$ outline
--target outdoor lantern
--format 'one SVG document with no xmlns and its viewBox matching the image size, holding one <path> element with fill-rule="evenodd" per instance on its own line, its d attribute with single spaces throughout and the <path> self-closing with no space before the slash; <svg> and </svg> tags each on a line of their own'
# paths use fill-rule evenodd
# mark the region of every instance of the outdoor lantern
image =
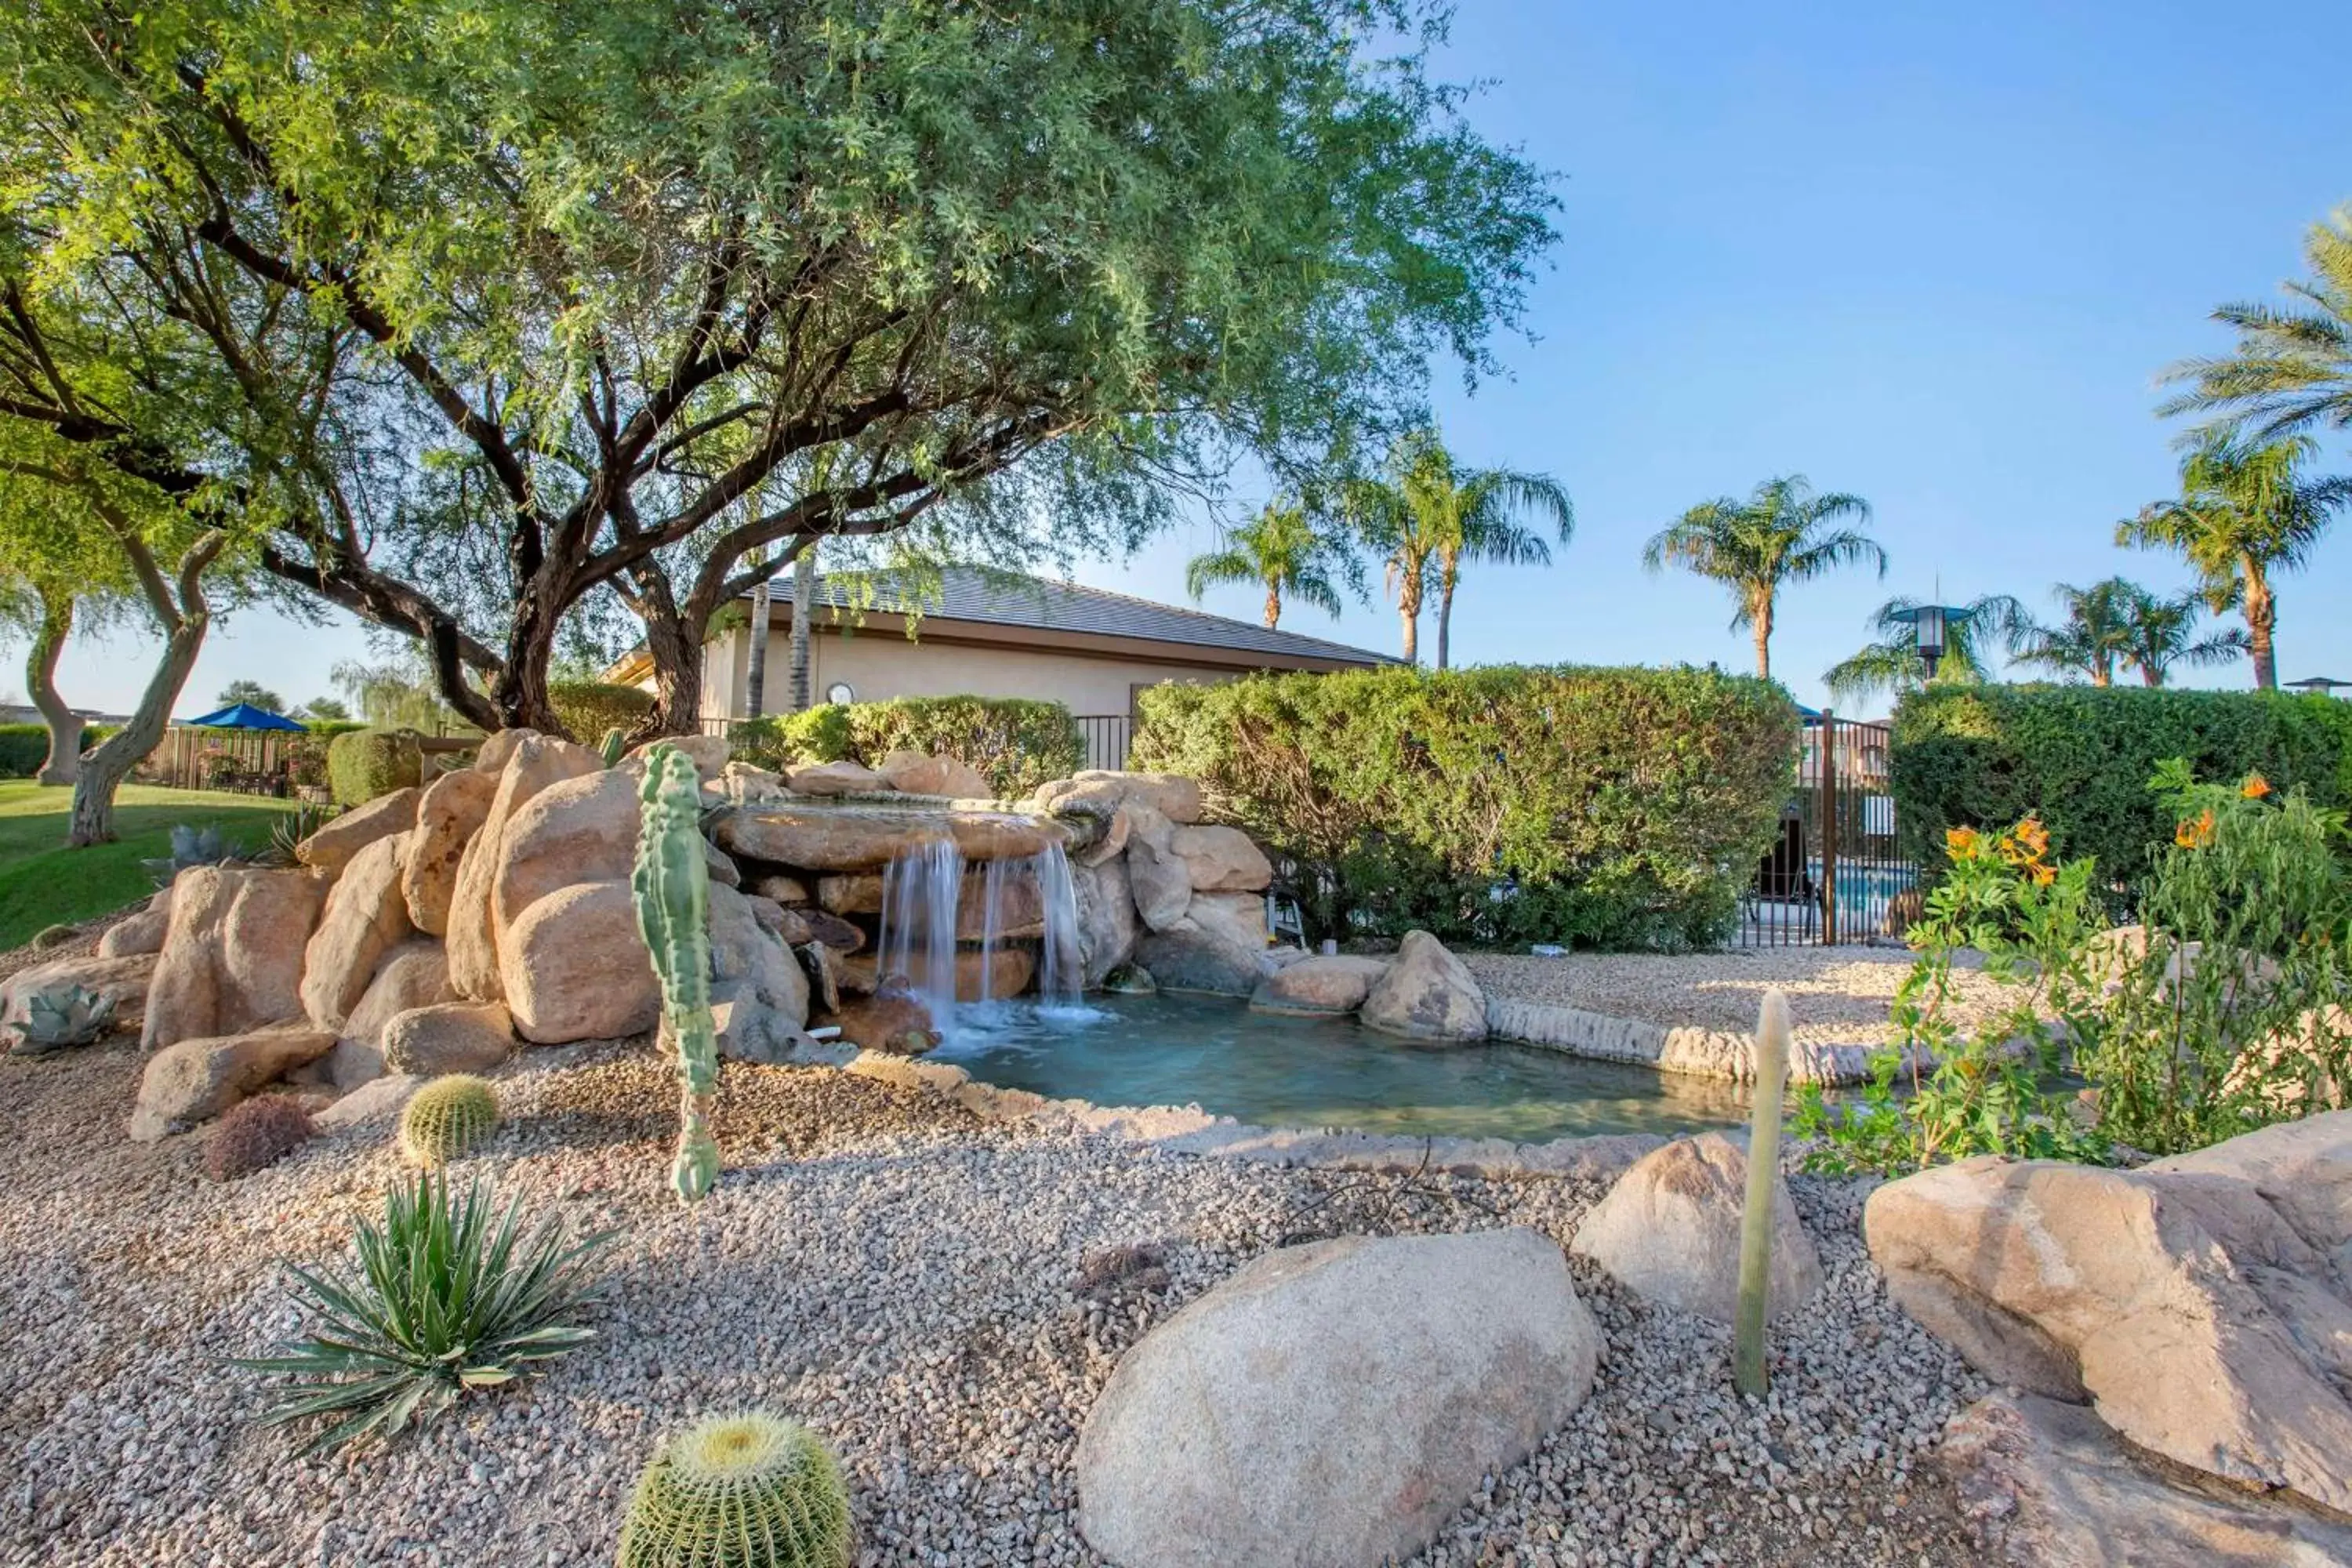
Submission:
<svg viewBox="0 0 2352 1568">
<path fill-rule="evenodd" d="M 1916 626 L 1917 650 L 1928 679 L 1932 680 L 1941 659 L 1948 651 L 1949 628 L 1967 619 L 1971 612 L 1964 607 L 1925 603 L 1895 613 L 1892 618 L 1911 623 Z"/>
</svg>

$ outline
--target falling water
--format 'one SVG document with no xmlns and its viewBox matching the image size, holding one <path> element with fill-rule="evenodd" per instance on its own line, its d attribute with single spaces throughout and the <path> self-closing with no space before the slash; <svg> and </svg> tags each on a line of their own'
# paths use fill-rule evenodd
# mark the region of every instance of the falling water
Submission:
<svg viewBox="0 0 2352 1568">
<path fill-rule="evenodd" d="M 956 998 L 956 929 L 963 859 L 952 837 L 943 833 L 925 838 L 895 855 L 885 871 L 881 928 L 877 944 L 878 973 L 902 973 L 930 1011 L 933 1026 L 944 1033 L 950 1028 Z"/>
<path fill-rule="evenodd" d="M 1049 1006 L 1068 1006 L 1078 1003 L 1083 975 L 1079 953 L 1078 923 L 1074 882 L 1064 847 L 1055 842 L 1032 858 L 1042 900 L 1045 920 L 1038 978 L 1039 994 Z"/>
</svg>

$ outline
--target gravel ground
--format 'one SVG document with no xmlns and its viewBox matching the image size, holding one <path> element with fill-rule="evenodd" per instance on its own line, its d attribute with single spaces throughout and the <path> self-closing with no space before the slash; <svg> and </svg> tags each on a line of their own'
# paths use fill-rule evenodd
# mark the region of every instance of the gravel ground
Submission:
<svg viewBox="0 0 2352 1568">
<path fill-rule="evenodd" d="M 1796 1037 L 1822 1044 L 1880 1044 L 1885 1037 L 1890 1005 L 1914 958 L 1897 949 L 1850 946 L 1743 950 L 1685 955 L 1573 953 L 1557 957 L 1494 953 L 1461 954 L 1483 987 L 1505 997 L 1564 1005 L 1612 1016 L 1718 1030 L 1752 1031 L 1764 991 L 1777 985 L 1788 994 Z M 1965 1026 L 1990 1014 L 2001 988 L 1963 964 L 1956 973 L 1956 1018 Z"/>
<path fill-rule="evenodd" d="M 841 1451 L 855 1493 L 863 1564 L 1093 1564 L 1073 1529 L 1075 1436 L 1117 1357 L 1148 1328 L 1270 1246 L 1330 1235 L 1529 1225 L 1565 1239 L 1600 1189 L 1572 1181 L 1380 1177 L 1187 1159 L 1137 1146 L 983 1122 L 916 1093 L 826 1071 L 730 1068 L 719 1128 L 730 1168 L 718 1194 L 687 1215 L 664 1192 L 672 1090 L 647 1055 L 613 1046 L 535 1053 L 504 1078 L 510 1122 L 472 1168 L 580 1226 L 619 1227 L 595 1342 L 536 1379 L 469 1400 L 428 1433 L 338 1458 L 298 1458 L 288 1436 L 250 1427 L 256 1387 L 216 1358 L 256 1352 L 298 1325 L 272 1259 L 331 1258 L 398 1169 L 375 1138 L 325 1139 L 233 1187 L 203 1181 L 196 1139 L 131 1146 L 121 1133 L 140 1060 L 124 1044 L 0 1066 L 12 1135 L 0 1149 L 10 1202 L 0 1212 L 1 1563 L 530 1566 L 609 1563 L 627 1492 L 658 1431 L 709 1409 L 759 1402 L 803 1417 Z M 1796 1189 L 1829 1273 L 1824 1292 L 1776 1342 L 1776 1393 L 1752 1410 L 1727 1394 L 1728 1335 L 1711 1324 L 1641 1306 L 1580 1259 L 1570 1265 L 1608 1339 L 1596 1394 L 1528 1463 L 1497 1478 L 1420 1561 L 1423 1564 L 1968 1563 L 1950 1495 L 1923 1459 L 1947 1416 L 1984 1390 L 1965 1366 L 1889 1306 L 1856 1234 L 1858 1189 L 1804 1179 Z M 1135 1241 L 1166 1248 L 1165 1289 L 1080 1286 L 1088 1261 Z"/>
</svg>

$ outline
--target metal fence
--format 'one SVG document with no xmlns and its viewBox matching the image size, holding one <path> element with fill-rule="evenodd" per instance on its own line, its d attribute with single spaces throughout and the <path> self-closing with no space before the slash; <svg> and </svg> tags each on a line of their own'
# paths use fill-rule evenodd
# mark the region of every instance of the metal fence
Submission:
<svg viewBox="0 0 2352 1568">
<path fill-rule="evenodd" d="M 1920 869 L 1899 852 L 1889 773 L 1889 733 L 1885 723 L 1840 720 L 1826 712 L 1807 721 L 1797 788 L 1782 813 L 1780 837 L 1762 862 L 1743 904 L 1737 941 L 1742 946 L 1825 945 L 1901 935 L 1916 903 Z"/>
<path fill-rule="evenodd" d="M 1085 738 L 1087 768 L 1102 770 L 1122 770 L 1127 766 L 1132 736 L 1132 720 L 1128 714 L 1076 715 Z"/>
</svg>

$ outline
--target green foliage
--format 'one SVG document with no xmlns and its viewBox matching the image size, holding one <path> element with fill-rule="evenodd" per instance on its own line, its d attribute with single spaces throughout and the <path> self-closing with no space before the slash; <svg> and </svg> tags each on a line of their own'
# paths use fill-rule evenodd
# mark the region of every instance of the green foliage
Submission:
<svg viewBox="0 0 2352 1568">
<path fill-rule="evenodd" d="M 1733 627 L 1749 626 L 1755 640 L 1759 676 L 1769 675 L 1769 652 L 1779 591 L 1784 584 L 1815 580 L 1834 569 L 1853 564 L 1872 564 L 1884 578 L 1887 555 L 1877 542 L 1855 528 L 1832 526 L 1845 520 L 1865 524 L 1872 515 L 1867 501 L 1844 491 L 1816 495 L 1803 475 L 1790 475 L 1759 482 L 1746 502 L 1727 495 L 1698 505 L 1647 542 L 1643 554 L 1645 566 L 1654 573 L 1672 563 L 1724 585 L 1734 598 Z"/>
<path fill-rule="evenodd" d="M 169 856 L 142 862 L 158 888 L 172 885 L 180 872 L 191 867 L 228 864 L 244 859 L 247 851 L 242 842 L 230 837 L 219 824 L 175 824 L 169 829 Z M 273 834 L 278 826 L 274 819 L 271 826 Z"/>
<path fill-rule="evenodd" d="M 435 1078 L 416 1089 L 404 1109 L 398 1126 L 398 1144 L 404 1157 L 423 1168 L 436 1169 L 473 1150 L 488 1138 L 499 1122 L 499 1110 L 494 1087 L 478 1076 L 452 1074 Z"/>
<path fill-rule="evenodd" d="M 1024 699 L 947 696 L 849 704 L 825 704 L 796 714 L 753 721 L 733 727 L 734 755 L 773 771 L 814 763 L 847 760 L 875 767 L 893 750 L 909 750 L 960 760 L 987 777 L 999 798 L 1023 798 L 1045 783 L 1069 776 L 1086 766 L 1085 733 L 1064 704 Z"/>
<path fill-rule="evenodd" d="M 664 742 L 650 752 L 641 791 L 641 819 L 631 880 L 639 930 L 651 954 L 663 995 L 663 1032 L 676 1052 L 681 1086 L 680 1132 L 671 1181 L 682 1202 L 691 1204 L 707 1194 L 718 1178 L 719 1155 L 708 1119 L 718 1074 L 716 1026 L 710 1005 L 711 954 L 709 930 L 708 861 L 699 826 L 700 787 L 695 763 L 688 754 Z"/>
<path fill-rule="evenodd" d="M 328 745 L 327 771 L 335 803 L 348 809 L 397 790 L 418 785 L 422 776 L 422 753 L 414 731 L 373 730 L 356 730 L 334 736 Z"/>
<path fill-rule="evenodd" d="M 605 730 L 598 749 L 604 766 L 608 770 L 617 765 L 625 754 L 626 748 L 626 732 L 617 726 Z"/>
<path fill-rule="evenodd" d="M 280 715 L 288 715 L 288 709 L 283 698 L 276 691 L 250 679 L 238 679 L 229 683 L 215 696 L 215 708 L 224 709 L 241 703 Z"/>
<path fill-rule="evenodd" d="M 14 1048 L 16 1055 L 33 1055 L 94 1043 L 112 1029 L 116 1009 L 116 998 L 75 984 L 36 992 L 28 998 L 25 1018 L 15 1028 Z"/>
<path fill-rule="evenodd" d="M 1798 717 L 1781 689 L 1757 679 L 1692 668 L 1491 667 L 1431 674 L 1402 667 L 1361 672 L 1255 676 L 1219 686 L 1163 685 L 1146 691 L 1132 765 L 1199 777 L 1215 813 L 1274 848 L 1314 936 L 1396 935 L 1419 927 L 1450 942 L 1502 945 L 1545 940 L 1588 947 L 1678 950 L 1712 944 L 1726 935 L 1792 785 Z"/>
<path fill-rule="evenodd" d="M 46 761 L 49 741 L 47 726 L 36 723 L 0 724 L 0 778 L 31 778 L 37 774 Z M 99 729 L 85 726 L 79 740 L 82 750 L 87 752 L 103 737 Z"/>
<path fill-rule="evenodd" d="M 1884 603 L 1867 624 L 1877 638 L 1822 675 L 1831 697 L 1839 705 L 1866 700 L 1882 692 L 1906 693 L 1928 683 L 1919 647 L 1918 600 L 1900 595 Z M 2008 595 L 1986 595 L 1953 610 L 1945 619 L 1945 647 L 1933 679 L 1936 684 L 1973 685 L 1988 680 L 1996 673 L 2000 653 L 2011 650 L 2032 621 L 2021 603 Z"/>
<path fill-rule="evenodd" d="M 238 1102 L 220 1118 L 206 1139 L 204 1158 L 205 1173 L 215 1182 L 235 1181 L 273 1163 L 312 1137 L 316 1131 L 309 1113 L 290 1096 L 266 1094 Z"/>
<path fill-rule="evenodd" d="M 273 1354 L 235 1363 L 287 1380 L 278 1385 L 264 1424 L 324 1423 L 308 1448 L 321 1449 L 429 1422 L 471 1390 L 494 1388 L 594 1337 L 572 1320 L 593 1295 L 587 1266 L 610 1238 L 601 1234 L 576 1240 L 550 1220 L 524 1229 L 517 1199 L 499 1213 L 480 1182 L 464 1194 L 452 1194 L 440 1175 L 427 1172 L 390 1189 L 382 1223 L 362 1221 L 355 1231 L 356 1268 L 290 1268 L 315 1328 Z"/>
<path fill-rule="evenodd" d="M 2164 760 L 2180 756 L 2200 776 L 2233 778 L 2259 771 L 2283 790 L 2303 785 L 2316 806 L 2336 810 L 2352 803 L 2352 705 L 2327 699 L 2261 693 L 2043 686 L 1951 688 L 1939 686 L 1905 697 L 1894 719 L 1891 764 L 1896 821 L 1904 852 L 1924 866 L 1939 862 L 1946 831 L 1958 826 L 1988 830 L 2034 815 L 2048 827 L 2057 854 L 2097 860 L 2102 895 L 2114 909 L 2126 908 L 2152 870 L 2156 848 L 2171 839 L 2174 823 L 2167 805 L 2144 785 Z"/>
<path fill-rule="evenodd" d="M 550 703 L 567 734 L 583 742 L 616 728 L 629 732 L 655 708 L 654 695 L 635 686 L 591 680 L 551 682 L 549 688 Z"/>
<path fill-rule="evenodd" d="M 1187 565 L 1186 590 L 1198 602 L 1213 586 L 1240 584 L 1262 587 L 1265 595 L 1264 618 L 1266 626 L 1276 627 L 1286 598 L 1315 606 L 1337 616 L 1343 607 L 1330 572 L 1334 555 L 1344 552 L 1345 546 L 1318 530 L 1305 508 L 1294 501 L 1279 500 L 1267 504 L 1255 519 L 1226 532 L 1222 549 L 1193 557 Z"/>
<path fill-rule="evenodd" d="M 1901 1173 L 1984 1152 L 2023 1158 L 2105 1159 L 2107 1140 L 2078 1121 L 2065 1100 L 2044 1089 L 2060 1065 L 2060 1037 L 2051 1026 L 2052 1012 L 2088 987 L 2092 940 L 2105 925 L 2093 889 L 2093 862 L 2049 863 L 2050 835 L 2030 817 L 1997 837 L 1969 828 L 1955 829 L 1948 844 L 1948 866 L 1906 934 L 1920 955 L 1897 992 L 1887 1044 L 1872 1057 L 1870 1081 L 1834 1105 L 1817 1084 L 1804 1089 L 1792 1131 L 1817 1142 L 1807 1168 L 1822 1171 Z M 1994 1016 L 1965 1034 L 1953 1016 L 1955 955 L 1965 947 L 1983 954 L 1983 973 L 2002 987 L 2003 1001 Z"/>
<path fill-rule="evenodd" d="M 2166 416 L 2201 412 L 2243 426 L 2263 440 L 2315 429 L 2352 427 L 2352 206 L 2340 207 L 2307 230 L 2305 249 L 2309 276 L 2286 286 L 2286 303 L 2231 302 L 2215 308 L 2213 318 L 2238 331 L 2239 340 L 2230 356 L 2190 359 L 2168 368 L 2164 380 L 2189 385 L 2158 410 Z"/>
<path fill-rule="evenodd" d="M 759 1411 L 708 1418 L 662 1444 L 631 1500 L 618 1551 L 622 1568 L 847 1568 L 853 1549 L 849 1500 L 838 1466 L 818 1438 L 799 1425 Z"/>
</svg>

